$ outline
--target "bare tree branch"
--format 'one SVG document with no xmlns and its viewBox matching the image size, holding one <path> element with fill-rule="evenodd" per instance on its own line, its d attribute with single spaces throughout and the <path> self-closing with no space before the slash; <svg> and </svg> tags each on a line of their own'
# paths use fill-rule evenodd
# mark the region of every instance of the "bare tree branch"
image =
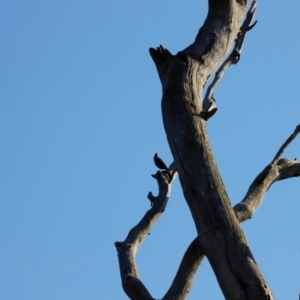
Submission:
<svg viewBox="0 0 300 300">
<path fill-rule="evenodd" d="M 174 279 L 169 289 L 165 295 L 162 300 L 183 300 L 190 291 L 194 280 L 195 275 L 204 257 L 204 254 L 201 245 L 200 240 L 196 237 L 189 246 L 186 251 L 184 255 L 178 270 Z"/>
<path fill-rule="evenodd" d="M 163 95 L 161 104 L 164 126 L 171 151 L 178 170 L 180 181 L 184 195 L 191 212 L 204 253 L 207 257 L 214 271 L 225 298 L 230 299 L 273 299 L 271 292 L 260 271 L 251 252 L 243 231 L 239 225 L 230 204 L 228 196 L 213 155 L 206 129 L 206 123 L 200 116 L 202 109 L 202 94 L 203 86 L 225 58 L 233 43 L 238 33 L 247 8 L 248 1 L 211 0 L 207 17 L 196 38 L 195 42 L 175 56 L 167 55 L 166 51 L 161 54 L 159 50 L 151 49 L 151 54 L 158 70 L 163 88 Z"/>
<path fill-rule="evenodd" d="M 254 27 L 257 21 L 251 24 L 253 20 L 257 5 L 257 1 L 253 1 L 249 9 L 245 19 L 236 38 L 234 47 L 231 53 L 223 63 L 215 74 L 214 79 L 210 85 L 207 89 L 206 94 L 203 101 L 203 107 L 202 116 L 204 116 L 206 120 L 212 116 L 206 116 L 213 108 L 216 113 L 215 103 L 215 99 L 213 98 L 213 94 L 216 87 L 222 78 L 227 68 L 234 64 L 237 64 L 240 58 L 241 53 L 244 40 L 246 33 Z"/>
<path fill-rule="evenodd" d="M 300 176 L 300 161 L 285 159 L 280 159 L 276 166 L 276 171 L 269 173 L 269 167 L 267 168 L 268 172 L 264 170 L 257 176 L 258 180 L 254 180 L 247 194 L 241 203 L 237 204 L 233 208 L 237 218 L 240 223 L 249 220 L 255 212 L 263 200 L 265 193 L 272 184 L 276 181 Z M 200 240 L 196 237 L 190 245 L 183 258 L 179 268 L 171 286 L 163 299 L 164 300 L 174 299 L 181 300 L 185 299 L 186 295 L 191 289 L 195 275 L 200 264 L 205 256 L 201 246 Z M 257 182 L 261 182 L 262 177 L 266 178 L 266 174 L 269 174 L 268 179 L 263 184 L 259 184 L 261 189 L 257 188 L 255 189 Z M 178 294 L 177 298 L 173 297 Z M 184 276 L 186 273 L 188 276 Z"/>
<path fill-rule="evenodd" d="M 152 175 L 157 181 L 159 189 L 159 193 L 156 197 L 149 191 L 148 198 L 151 202 L 151 209 L 147 211 L 145 215 L 137 225 L 130 230 L 124 242 L 116 242 L 115 244 L 118 254 L 121 279 L 123 288 L 128 297 L 133 300 L 154 300 L 147 289 L 139 279 L 138 271 L 135 260 L 136 254 L 140 245 L 148 234 L 153 226 L 165 209 L 171 192 L 171 183 L 176 175 L 176 170 L 172 168 L 174 165 L 173 163 L 167 171 L 159 171 Z"/>
<path fill-rule="evenodd" d="M 241 202 L 234 206 L 234 210 L 237 218 L 240 222 L 250 219 L 259 206 L 262 202 L 266 192 L 275 181 L 277 181 L 293 177 L 297 177 L 300 176 L 300 162 L 296 160 L 284 159 L 279 159 L 282 154 L 286 148 L 296 137 L 300 131 L 300 125 L 298 125 L 293 133 L 282 145 L 272 161 L 254 180 L 250 186 L 244 198 Z"/>
<path fill-rule="evenodd" d="M 185 198 L 189 206 L 199 235 L 187 249 L 173 282 L 163 300 L 184 299 L 191 287 L 196 272 L 204 256 L 207 256 L 226 299 L 273 299 L 272 294 L 260 272 L 249 248 L 244 234 L 237 221 L 247 220 L 242 210 L 248 205 L 247 198 L 255 211 L 261 201 L 265 192 L 274 181 L 299 175 L 298 161 L 278 160 L 289 141 L 284 144 L 270 165 L 257 176 L 243 201 L 232 210 L 225 188 L 215 162 L 209 143 L 204 120 L 212 116 L 216 108 L 207 107 L 206 101 L 213 99 L 213 91 L 228 67 L 238 61 L 245 35 L 255 24 L 251 25 L 256 6 L 256 1 L 251 6 L 244 24 L 240 27 L 249 0 L 210 0 L 208 15 L 193 44 L 174 56 L 161 46 L 156 49 L 150 48 L 150 54 L 156 66 L 163 88 L 162 109 L 164 125 L 169 143 L 179 176 Z M 123 288 L 130 299 L 153 299 L 138 277 L 135 256 L 139 246 L 155 222 L 167 205 L 173 174 L 156 155 L 155 163 L 162 170 L 152 176 L 158 180 L 160 194 L 156 198 L 150 192 L 148 197 L 153 205 L 137 226 L 132 229 L 123 243 L 116 242 Z M 208 90 L 203 105 L 201 99 L 203 87 L 226 56 L 235 38 L 235 49 L 217 72 L 215 80 Z M 210 112 L 206 116 L 198 117 L 204 112 Z"/>
<path fill-rule="evenodd" d="M 296 128 L 292 134 L 285 142 L 280 148 L 276 155 L 271 163 L 271 165 L 273 165 L 277 163 L 280 157 L 289 144 L 294 140 L 299 133 L 300 131 L 300 123 Z"/>
<path fill-rule="evenodd" d="M 148 196 L 153 206 L 146 214 L 137 226 L 130 231 L 125 241 L 115 243 L 118 253 L 123 288 L 127 295 L 133 300 L 138 299 L 153 300 L 150 294 L 138 277 L 137 267 L 134 259 L 139 246 L 156 221 L 164 210 L 167 204 L 170 195 L 171 187 L 171 182 L 174 178 L 164 171 L 151 176 L 157 179 L 159 187 L 159 195 L 155 198 L 150 191 Z M 255 178 L 243 200 L 233 208 L 239 222 L 243 222 L 251 218 L 263 200 L 265 193 L 274 182 L 288 178 L 300 176 L 300 162 L 296 160 L 284 159 L 278 159 L 286 148 L 296 137 L 300 130 L 300 125 L 298 125 L 293 133 L 284 143 L 280 148 L 272 162 Z M 183 300 L 189 292 L 192 286 L 195 275 L 202 261 L 205 256 L 200 241 L 197 237 L 191 243 L 183 257 L 176 275 L 168 291 L 162 300 L 170 300 L 172 299 Z M 176 176 L 175 163 L 174 161 L 167 170 Z M 276 158 L 276 165 L 273 164 Z"/>
<path fill-rule="evenodd" d="M 294 177 L 299 177 L 300 175 L 300 162 L 294 159 L 294 160 L 281 159 L 280 161 L 276 164 L 280 166 L 280 170 L 279 173 L 280 173 L 276 181 L 278 181 Z"/>
<path fill-rule="evenodd" d="M 212 74 L 213 74 L 230 49 L 233 42 L 241 28 L 240 27 L 241 20 L 244 16 L 249 0 L 239 1 L 209 0 L 209 11 L 206 19 L 203 25 L 200 29 L 193 43 L 182 51 L 178 52 L 176 56 L 174 56 L 166 49 L 160 45 L 157 49 L 151 48 L 149 50 L 150 54 L 156 66 L 164 90 L 168 85 L 169 82 L 176 83 L 177 81 L 170 72 L 172 71 L 172 66 L 176 67 L 179 59 L 183 63 L 182 67 L 184 67 L 188 60 L 197 61 L 201 66 L 201 68 L 197 68 L 197 72 L 199 72 L 197 80 L 200 80 L 201 84 L 198 87 L 203 87 Z"/>
<path fill-rule="evenodd" d="M 255 212 L 262 202 L 266 192 L 274 182 L 281 180 L 300 176 L 300 162 L 298 161 L 287 159 L 280 159 L 277 164 L 272 166 L 273 167 L 268 166 L 258 175 L 250 186 L 247 193 L 242 201 L 233 207 L 237 218 L 239 222 L 243 222 L 251 218 Z"/>
</svg>

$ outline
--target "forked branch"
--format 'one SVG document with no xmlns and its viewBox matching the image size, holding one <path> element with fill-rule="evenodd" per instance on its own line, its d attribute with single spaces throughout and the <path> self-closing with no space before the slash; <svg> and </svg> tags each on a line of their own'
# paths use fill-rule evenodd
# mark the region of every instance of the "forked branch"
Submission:
<svg viewBox="0 0 300 300">
<path fill-rule="evenodd" d="M 194 43 L 174 56 L 161 46 L 156 49 L 149 50 L 157 68 L 163 88 L 162 111 L 165 129 L 173 157 L 177 164 L 184 194 L 191 211 L 199 236 L 191 244 L 184 255 L 178 271 L 170 288 L 163 299 L 172 299 L 183 300 L 190 289 L 195 275 L 201 261 L 206 253 L 214 270 L 226 299 L 274 299 L 256 264 L 246 240 L 231 209 L 228 197 L 214 160 L 209 144 L 204 120 L 199 117 L 199 112 L 211 112 L 212 108 L 207 101 L 212 101 L 214 89 L 229 66 L 238 62 L 245 34 L 256 24 L 251 25 L 257 2 L 252 3 L 244 23 L 240 28 L 248 0 L 230 1 L 210 0 L 208 16 Z M 176 172 L 172 167 L 168 168 L 156 157 L 156 165 L 163 170 L 153 175 L 159 186 L 159 194 L 156 198 L 150 192 L 148 196 L 152 206 L 142 219 L 129 233 L 125 241 L 115 243 L 118 253 L 121 277 L 124 290 L 131 300 L 154 300 L 139 278 L 135 260 L 136 252 L 147 234 L 166 207 L 170 193 L 172 181 Z M 253 182 L 242 202 L 233 208 L 239 222 L 249 219 L 261 202 L 265 193 L 272 183 L 278 180 L 300 175 L 299 161 L 278 159 L 289 142 L 281 147 L 271 164 L 262 171 Z M 223 62 L 212 84 L 208 89 L 203 104 L 201 102 L 202 88 L 223 60 Z M 225 56 L 230 49 L 235 39 L 234 50 L 224 62 Z"/>
<path fill-rule="evenodd" d="M 239 222 L 247 220 L 252 216 L 262 201 L 265 193 L 272 183 L 278 180 L 299 176 L 300 172 L 300 165 L 298 161 L 284 160 L 277 161 L 280 156 L 288 145 L 296 136 L 299 132 L 299 125 L 290 138 L 285 142 L 276 155 L 272 163 L 259 174 L 250 187 L 248 192 L 243 201 L 234 207 L 235 214 Z M 182 260 L 181 264 L 170 288 L 163 299 L 173 299 L 174 295 L 178 295 L 176 299 L 184 299 L 190 289 L 197 270 L 204 256 L 199 240 L 195 238 L 188 248 Z M 247 32 L 255 26 L 256 22 L 251 25 L 256 8 L 256 2 L 253 2 L 249 10 L 245 20 L 242 26 L 235 42 L 235 46 L 232 52 L 225 61 L 217 72 L 214 80 L 208 89 L 205 97 L 204 102 L 213 100 L 213 94 L 214 90 L 221 79 L 225 71 L 229 66 L 238 62 L 241 52 L 244 39 Z M 161 46 L 156 49 L 150 49 L 150 53 L 157 67 L 161 81 L 168 71 L 167 66 L 174 57 L 169 52 Z M 269 167 L 276 162 L 276 167 Z M 207 103 L 203 103 L 205 106 Z M 210 107 L 210 113 L 212 107 Z"/>
<path fill-rule="evenodd" d="M 151 209 L 147 212 L 138 225 L 131 230 L 124 242 L 115 242 L 118 253 L 121 277 L 124 290 L 131 300 L 139 299 L 154 300 L 138 277 L 138 273 L 135 261 L 135 256 L 139 246 L 154 224 L 166 207 L 171 191 L 171 183 L 176 174 L 175 165 L 173 162 L 167 171 L 159 171 L 152 177 L 156 178 L 159 186 L 159 195 L 155 198 L 151 192 L 147 195 L 153 205 Z M 242 222 L 250 219 L 263 200 L 265 193 L 274 182 L 285 179 L 300 176 L 300 162 L 296 160 L 286 159 L 280 159 L 280 157 L 289 144 L 294 140 L 300 131 L 300 125 L 298 125 L 293 133 L 282 145 L 272 161 L 254 180 L 243 200 L 233 208 L 238 221 Z M 183 258 L 173 282 L 162 300 L 169 300 L 174 299 L 183 300 L 191 289 L 195 275 L 201 262 L 205 256 L 199 239 L 195 238 L 188 248 Z M 158 165 L 165 167 L 162 163 Z"/>
<path fill-rule="evenodd" d="M 284 151 L 292 141 L 296 138 L 300 131 L 300 126 L 299 124 L 291 135 L 280 148 L 276 154 L 272 162 L 271 161 L 271 165 L 273 165 L 277 163 L 280 157 L 283 153 Z"/>
<path fill-rule="evenodd" d="M 207 115 L 204 113 L 212 111 L 216 112 L 216 105 L 215 100 L 213 96 L 214 90 L 215 92 L 216 87 L 222 78 L 227 68 L 234 64 L 237 64 L 240 58 L 243 44 L 246 33 L 250 30 L 256 25 L 257 21 L 251 24 L 253 20 L 257 5 L 257 1 L 253 1 L 249 9 L 245 19 L 236 38 L 234 47 L 231 53 L 223 63 L 217 71 L 214 78 L 212 82 L 207 89 L 203 102 L 203 111 L 202 116 Z M 212 113 L 207 116 L 206 120 L 214 114 Z"/>
<path fill-rule="evenodd" d="M 272 184 L 276 181 L 300 176 L 300 162 L 296 160 L 284 159 L 276 160 L 276 164 L 271 169 L 269 164 L 256 178 L 251 185 L 247 194 L 240 204 L 235 205 L 233 209 L 237 218 L 240 223 L 250 219 L 257 209 L 263 200 L 265 193 Z M 196 237 L 190 245 L 183 258 L 181 264 L 170 288 L 163 299 L 164 300 L 175 299 L 173 295 L 178 295 L 178 300 L 183 300 L 191 288 L 195 275 L 199 266 L 205 255 L 202 249 L 199 239 Z M 274 162 L 276 157 L 279 159 L 284 150 L 296 137 L 300 130 L 300 125 L 298 125 L 293 133 L 280 148 L 273 161 Z M 185 294 L 181 293 L 177 294 L 179 290 L 178 287 L 180 287 L 180 290 L 185 292 Z M 184 274 L 188 274 L 185 279 Z"/>
<path fill-rule="evenodd" d="M 247 193 L 244 198 L 241 202 L 234 206 L 234 210 L 239 222 L 245 221 L 251 218 L 254 213 L 262 202 L 266 192 L 275 181 L 296 177 L 300 176 L 300 162 L 296 160 L 286 159 L 280 159 L 280 157 L 289 144 L 294 140 L 300 131 L 300 125 L 298 125 L 293 133 L 282 145 L 272 161 L 254 180 L 250 186 Z"/>
<path fill-rule="evenodd" d="M 173 162 L 170 167 L 163 171 L 159 171 L 152 177 L 156 178 L 159 186 L 159 195 L 155 198 L 151 192 L 147 195 L 153 206 L 145 215 L 139 223 L 129 233 L 124 242 L 115 242 L 118 253 L 121 277 L 124 290 L 129 297 L 134 300 L 136 299 L 154 300 L 149 292 L 139 279 L 135 260 L 135 256 L 139 246 L 142 242 L 154 224 L 166 207 L 171 191 L 171 183 L 176 175 L 175 163 Z M 293 133 L 282 145 L 272 161 L 255 179 L 251 185 L 245 197 L 239 204 L 235 205 L 233 209 L 239 222 L 245 221 L 251 218 L 254 213 L 262 202 L 265 194 L 269 187 L 276 181 L 300 176 L 300 162 L 296 160 L 284 159 L 280 159 L 280 157 L 289 144 L 294 140 L 300 131 L 300 125 L 298 125 Z M 189 246 L 183 257 L 176 275 L 169 289 L 162 300 L 170 300 L 172 299 L 183 300 L 189 292 L 192 286 L 195 275 L 205 255 L 201 246 L 200 240 L 196 237 Z M 166 169 L 166 164 L 155 154 L 155 163 L 159 168 Z"/>
</svg>

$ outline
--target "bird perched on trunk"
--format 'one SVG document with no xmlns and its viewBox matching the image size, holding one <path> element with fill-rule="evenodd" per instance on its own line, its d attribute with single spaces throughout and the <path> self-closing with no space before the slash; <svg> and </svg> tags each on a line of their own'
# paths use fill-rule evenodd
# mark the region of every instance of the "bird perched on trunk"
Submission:
<svg viewBox="0 0 300 300">
<path fill-rule="evenodd" d="M 160 169 L 164 170 L 168 170 L 168 168 L 167 166 L 164 162 L 158 155 L 159 154 L 155 153 L 154 158 L 154 162 L 156 166 Z"/>
</svg>

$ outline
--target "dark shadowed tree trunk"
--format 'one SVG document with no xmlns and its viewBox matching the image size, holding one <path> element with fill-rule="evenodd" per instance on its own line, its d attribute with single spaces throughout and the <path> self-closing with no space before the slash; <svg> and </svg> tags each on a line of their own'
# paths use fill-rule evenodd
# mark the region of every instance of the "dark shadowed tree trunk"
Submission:
<svg viewBox="0 0 300 300">
<path fill-rule="evenodd" d="M 162 299 L 184 299 L 191 288 L 194 276 L 205 255 L 208 259 L 226 299 L 252 300 L 274 299 L 270 290 L 255 261 L 239 223 L 249 219 L 261 203 L 268 188 L 276 181 L 300 175 L 300 164 L 297 160 L 279 159 L 285 148 L 296 136 L 300 130 L 300 125 L 283 145 L 269 165 L 255 178 L 243 200 L 233 208 L 232 207 L 213 155 L 207 133 L 206 123 L 217 110 L 213 94 L 214 90 L 225 71 L 229 66 L 238 62 L 245 34 L 253 27 L 252 21 L 256 7 L 256 2 L 252 3 L 247 14 L 248 0 L 210 0 L 208 15 L 193 44 L 174 55 L 161 46 L 155 49 L 150 48 L 150 54 L 156 66 L 163 90 L 161 105 L 165 131 L 174 160 L 170 167 L 166 167 L 156 158 L 155 163 L 162 170 L 153 175 L 159 184 L 159 195 L 155 198 L 150 192 L 148 197 L 152 205 L 140 222 L 129 233 L 124 242 L 116 242 L 123 288 L 128 297 L 135 300 L 153 299 L 150 293 L 138 278 L 135 256 L 139 246 L 166 206 L 170 195 L 172 181 L 178 175 L 186 201 L 190 209 L 197 231 L 198 236 L 191 243 L 183 257 L 177 273 L 171 286 Z M 203 89 L 208 80 L 215 73 L 214 79 L 203 98 Z"/>
</svg>

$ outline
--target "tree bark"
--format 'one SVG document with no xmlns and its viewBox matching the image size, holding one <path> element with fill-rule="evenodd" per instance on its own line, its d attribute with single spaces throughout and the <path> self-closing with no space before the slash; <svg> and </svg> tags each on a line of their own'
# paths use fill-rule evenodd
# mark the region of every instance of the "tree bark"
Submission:
<svg viewBox="0 0 300 300">
<path fill-rule="evenodd" d="M 131 300 L 154 300 L 151 294 L 139 279 L 135 256 L 140 245 L 167 205 L 171 190 L 171 182 L 178 173 L 185 198 L 192 214 L 198 235 L 191 243 L 183 257 L 177 273 L 163 300 L 183 300 L 191 288 L 195 274 L 203 258 L 207 256 L 226 299 L 273 299 L 272 294 L 258 268 L 239 223 L 250 219 L 263 200 L 265 193 L 274 182 L 293 177 L 300 176 L 300 161 L 280 158 L 284 150 L 300 132 L 300 125 L 297 126 L 294 132 L 281 147 L 269 165 L 254 179 L 243 200 L 232 208 L 210 146 L 205 123 L 217 110 L 213 92 L 228 66 L 238 62 L 245 34 L 257 23 L 251 25 L 256 7 L 255 0 L 252 4 L 242 26 L 240 26 L 248 4 L 248 0 L 210 0 L 208 15 L 193 44 L 174 55 L 161 46 L 156 49 L 150 48 L 150 54 L 155 63 L 163 88 L 163 94 L 161 103 L 164 126 L 174 161 L 169 168 L 156 154 L 154 158 L 155 165 L 162 170 L 152 176 L 158 181 L 159 193 L 156 198 L 149 192 L 148 197 L 151 203 L 151 208 L 136 226 L 132 228 L 124 242 L 116 242 L 123 289 Z M 215 78 L 207 90 L 202 101 L 203 88 L 210 76 L 216 72 Z M 230 55 L 224 60 L 233 43 L 234 47 Z M 217 72 L 215 71 L 223 61 Z"/>
<path fill-rule="evenodd" d="M 150 53 L 157 67 L 163 89 L 162 104 L 162 111 L 164 126 L 169 144 L 178 172 L 184 195 L 192 214 L 203 251 L 210 263 L 226 299 L 274 299 L 259 270 L 247 243 L 246 238 L 233 211 L 226 191 L 211 150 L 207 133 L 205 120 L 201 118 L 203 86 L 225 57 L 238 34 L 248 1 L 216 1 L 209 1 L 209 13 L 193 44 L 174 56 L 161 47 L 156 50 L 150 48 Z"/>
</svg>

